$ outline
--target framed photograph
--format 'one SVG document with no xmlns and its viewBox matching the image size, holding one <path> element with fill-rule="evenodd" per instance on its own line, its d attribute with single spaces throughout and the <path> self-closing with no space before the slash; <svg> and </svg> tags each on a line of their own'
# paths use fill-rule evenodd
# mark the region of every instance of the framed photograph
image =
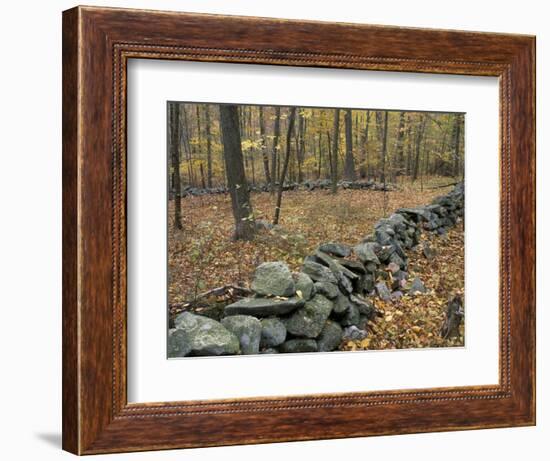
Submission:
<svg viewBox="0 0 550 461">
<path fill-rule="evenodd" d="M 529 36 L 88 7 L 76 7 L 63 13 L 63 449 L 78 454 L 86 454 L 531 425 L 535 424 L 535 38 Z"/>
</svg>

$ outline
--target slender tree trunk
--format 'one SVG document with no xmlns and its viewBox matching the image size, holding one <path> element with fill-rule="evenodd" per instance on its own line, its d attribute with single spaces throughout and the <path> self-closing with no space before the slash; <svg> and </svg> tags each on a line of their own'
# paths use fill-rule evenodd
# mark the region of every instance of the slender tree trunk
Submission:
<svg viewBox="0 0 550 461">
<path fill-rule="evenodd" d="M 321 179 L 321 175 L 322 155 L 322 138 L 321 133 L 319 133 L 318 138 L 318 145 L 319 155 L 318 168 L 318 172 L 317 179 Z"/>
<path fill-rule="evenodd" d="M 381 159 L 381 163 L 380 182 L 385 184 L 386 180 L 386 171 L 385 173 L 386 165 L 387 146 L 388 126 L 388 111 L 384 111 L 383 134 L 382 140 Z"/>
<path fill-rule="evenodd" d="M 235 229 L 234 238 L 244 240 L 251 239 L 255 233 L 255 225 L 252 207 L 250 202 L 249 191 L 244 169 L 239 126 L 239 117 L 237 105 L 220 105 L 220 123 L 222 134 L 224 155 L 228 185 L 232 201 L 232 206 L 235 223 Z"/>
<path fill-rule="evenodd" d="M 210 111 L 210 107 L 207 103 L 205 106 L 205 118 L 206 130 L 207 152 L 207 177 L 208 187 L 212 189 L 212 149 L 211 124 Z"/>
<path fill-rule="evenodd" d="M 205 177 L 204 172 L 203 163 L 201 160 L 200 165 L 201 183 L 202 188 L 205 189 L 206 187 Z"/>
<path fill-rule="evenodd" d="M 271 178 L 270 174 L 268 154 L 267 155 L 266 133 L 265 124 L 263 111 L 263 107 L 259 105 L 259 120 L 260 128 L 261 146 L 261 150 L 264 168 L 264 172 L 266 184 L 271 184 Z"/>
<path fill-rule="evenodd" d="M 181 216 L 181 191 L 180 168 L 180 122 L 179 103 L 170 103 L 169 108 L 170 126 L 170 146 L 172 175 L 172 187 L 174 198 L 174 224 L 177 229 L 182 229 Z"/>
<path fill-rule="evenodd" d="M 286 141 L 286 150 L 284 162 L 279 183 L 275 212 L 273 223 L 276 226 L 279 222 L 280 213 L 281 207 L 282 197 L 285 177 L 287 172 L 289 162 L 291 145 L 291 137 L 294 125 L 294 121 L 296 112 L 296 108 L 292 107 L 290 110 L 290 115 L 289 115 L 287 132 Z"/>
<path fill-rule="evenodd" d="M 368 176 L 368 144 L 369 126 L 371 114 L 370 110 L 367 110 L 366 115 L 365 131 L 362 131 L 360 143 L 361 154 L 360 167 L 359 166 L 360 177 L 363 179 Z"/>
<path fill-rule="evenodd" d="M 302 111 L 299 111 L 298 118 L 298 133 L 299 139 L 297 156 L 298 166 L 298 183 L 302 183 L 304 181 L 303 170 L 303 166 L 305 150 L 305 140 L 307 125 L 307 119 L 304 118 Z"/>
<path fill-rule="evenodd" d="M 455 126 L 454 130 L 455 134 L 454 141 L 454 177 L 458 177 L 460 173 L 460 148 L 461 132 L 461 128 L 462 116 L 457 114 L 455 120 Z"/>
<path fill-rule="evenodd" d="M 409 114 L 407 117 L 407 146 L 406 169 L 406 175 L 409 176 L 411 175 L 412 147 L 413 143 L 412 132 L 412 127 L 411 118 Z"/>
<path fill-rule="evenodd" d="M 396 149 L 397 176 L 403 174 L 404 166 L 404 146 L 405 124 L 405 112 L 400 112 L 398 130 L 397 128 Z"/>
<path fill-rule="evenodd" d="M 350 108 L 345 111 L 345 128 L 346 150 L 345 160 L 344 167 L 344 179 L 352 181 L 356 179 L 354 159 L 353 156 L 353 141 L 352 112 Z"/>
<path fill-rule="evenodd" d="M 274 135 L 272 155 L 271 181 L 271 191 L 274 192 L 275 190 L 275 185 L 278 179 L 277 175 L 278 171 L 277 165 L 278 163 L 278 152 L 280 132 L 280 117 L 281 109 L 278 105 L 275 109 Z"/>
<path fill-rule="evenodd" d="M 338 157 L 339 131 L 339 125 L 340 113 L 339 109 L 335 109 L 334 114 L 333 135 L 334 133 L 333 142 L 331 156 L 331 164 L 332 166 L 331 171 L 331 175 L 332 183 L 331 188 L 332 194 L 337 194 L 337 185 L 338 177 L 337 179 Z"/>
<path fill-rule="evenodd" d="M 190 186 L 196 184 L 194 171 L 193 166 L 192 150 L 190 142 L 191 135 L 190 134 L 190 125 L 189 125 L 187 113 L 185 105 L 182 105 L 180 109 L 180 119 L 181 117 L 181 112 L 183 115 L 183 138 L 186 146 L 188 167 L 189 179 Z"/>
<path fill-rule="evenodd" d="M 426 123 L 426 118 L 424 114 L 422 114 L 419 124 L 420 125 L 416 134 L 415 145 L 415 159 L 413 169 L 413 174 L 412 181 L 416 181 L 418 177 L 420 160 L 421 146 L 424 134 L 425 127 Z"/>
<path fill-rule="evenodd" d="M 327 179 L 331 179 L 333 174 L 332 171 L 333 171 L 332 150 L 332 143 L 331 139 L 330 132 L 327 131 L 326 136 L 327 137 L 328 155 L 327 160 L 328 168 L 326 168 L 326 177 Z"/>
</svg>

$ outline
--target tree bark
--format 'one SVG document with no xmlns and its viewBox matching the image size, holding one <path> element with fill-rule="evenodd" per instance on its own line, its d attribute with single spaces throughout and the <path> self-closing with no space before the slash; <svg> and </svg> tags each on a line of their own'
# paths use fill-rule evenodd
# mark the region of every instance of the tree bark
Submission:
<svg viewBox="0 0 550 461">
<path fill-rule="evenodd" d="M 207 179 L 208 187 L 212 189 L 212 149 L 211 124 L 210 111 L 210 107 L 207 103 L 205 106 L 205 116 L 206 130 L 207 152 Z"/>
<path fill-rule="evenodd" d="M 291 137 L 294 126 L 295 115 L 296 113 L 296 108 L 293 106 L 290 110 L 290 115 L 289 115 L 287 132 L 286 141 L 286 150 L 284 162 L 279 183 L 275 212 L 273 223 L 275 226 L 279 223 L 280 212 L 285 178 L 287 171 L 289 162 L 291 145 Z"/>
<path fill-rule="evenodd" d="M 345 160 L 344 167 L 344 179 L 352 181 L 356 179 L 354 159 L 353 156 L 353 147 L 352 112 L 350 108 L 345 111 L 345 128 L 346 150 Z"/>
<path fill-rule="evenodd" d="M 269 161 L 267 152 L 266 135 L 265 123 L 263 111 L 263 107 L 259 105 L 259 120 L 260 128 L 261 146 L 261 150 L 264 168 L 264 172 L 266 184 L 271 184 L 271 179 L 269 165 Z"/>
<path fill-rule="evenodd" d="M 385 184 L 386 180 L 386 174 L 385 170 L 386 166 L 387 142 L 388 128 L 388 111 L 384 111 L 384 118 L 382 136 L 381 162 L 380 181 L 381 183 Z"/>
<path fill-rule="evenodd" d="M 335 109 L 334 114 L 333 134 L 331 158 L 331 179 L 332 183 L 331 188 L 332 194 L 337 194 L 337 183 L 338 155 L 339 133 L 339 125 L 340 113 L 339 109 Z"/>
<path fill-rule="evenodd" d="M 366 117 L 365 130 L 362 132 L 360 141 L 361 157 L 359 170 L 360 176 L 363 179 L 368 176 L 368 146 L 369 126 L 371 114 L 370 110 L 367 110 Z"/>
<path fill-rule="evenodd" d="M 275 109 L 274 135 L 272 155 L 271 181 L 271 191 L 274 192 L 275 190 L 275 184 L 278 179 L 278 149 L 280 133 L 280 117 L 281 109 L 278 105 Z"/>
<path fill-rule="evenodd" d="M 416 181 L 418 177 L 420 160 L 421 145 L 423 139 L 426 122 L 426 118 L 423 113 L 419 122 L 419 127 L 417 130 L 415 142 L 415 159 L 413 169 L 413 174 L 412 181 Z"/>
<path fill-rule="evenodd" d="M 220 105 L 220 123 L 222 135 L 224 155 L 228 187 L 230 192 L 232 203 L 232 208 L 235 221 L 235 227 L 234 238 L 237 240 L 247 240 L 253 238 L 255 231 L 255 225 L 252 207 L 249 196 L 249 192 L 244 169 L 239 126 L 239 117 L 237 105 Z"/>
<path fill-rule="evenodd" d="M 398 130 L 397 128 L 396 151 L 397 175 L 403 174 L 404 168 L 404 146 L 405 124 L 405 113 L 400 111 Z"/>
<path fill-rule="evenodd" d="M 461 130 L 461 126 L 462 116 L 457 114 L 455 120 L 455 127 L 454 132 L 455 130 L 454 145 L 454 177 L 458 177 L 460 173 L 460 148 Z"/>
<path fill-rule="evenodd" d="M 180 167 L 180 118 L 179 103 L 170 103 L 169 107 L 170 125 L 170 148 L 171 156 L 172 178 L 172 187 L 174 198 L 174 224 L 177 229 L 182 229 L 181 216 L 181 190 Z"/>
</svg>

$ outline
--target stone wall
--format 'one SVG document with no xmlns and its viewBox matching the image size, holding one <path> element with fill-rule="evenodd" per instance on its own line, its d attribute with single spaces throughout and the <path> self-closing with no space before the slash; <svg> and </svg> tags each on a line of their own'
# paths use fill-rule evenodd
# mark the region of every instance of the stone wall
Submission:
<svg viewBox="0 0 550 461">
<path fill-rule="evenodd" d="M 366 324 L 376 313 L 371 298 L 376 296 L 386 301 L 399 298 L 406 292 L 412 295 L 426 290 L 419 278 L 409 280 L 407 251 L 419 244 L 421 232 L 431 232 L 442 235 L 464 215 L 464 186 L 460 184 L 447 194 L 436 198 L 429 205 L 413 208 L 401 208 L 390 216 L 379 220 L 374 227 L 374 232 L 352 247 L 345 244 L 332 242 L 320 245 L 314 253 L 305 258 L 300 272 L 292 273 L 284 263 L 277 261 L 264 263 L 257 267 L 251 286 L 254 295 L 225 306 L 222 321 L 185 311 L 176 317 L 168 339 L 169 357 L 271 353 L 312 352 L 325 352 L 337 350 L 345 338 L 359 340 L 367 337 Z M 430 258 L 430 247 L 423 247 L 424 254 Z"/>
</svg>

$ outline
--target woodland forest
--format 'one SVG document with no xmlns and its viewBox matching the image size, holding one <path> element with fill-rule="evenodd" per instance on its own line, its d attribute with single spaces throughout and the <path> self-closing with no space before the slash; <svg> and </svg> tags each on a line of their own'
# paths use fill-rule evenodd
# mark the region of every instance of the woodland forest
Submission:
<svg viewBox="0 0 550 461">
<path fill-rule="evenodd" d="M 168 218 L 168 262 L 169 356 L 212 355 L 456 346 L 463 345 L 463 249 L 464 114 L 336 108 L 291 107 L 169 102 L 167 106 Z M 195 338 L 197 323 L 211 322 L 207 328 L 218 333 L 205 348 L 205 338 Z M 257 337 L 257 344 L 248 345 L 249 337 Z M 310 329 L 313 317 L 319 328 Z M 281 340 L 271 338 L 278 330 Z"/>
</svg>

